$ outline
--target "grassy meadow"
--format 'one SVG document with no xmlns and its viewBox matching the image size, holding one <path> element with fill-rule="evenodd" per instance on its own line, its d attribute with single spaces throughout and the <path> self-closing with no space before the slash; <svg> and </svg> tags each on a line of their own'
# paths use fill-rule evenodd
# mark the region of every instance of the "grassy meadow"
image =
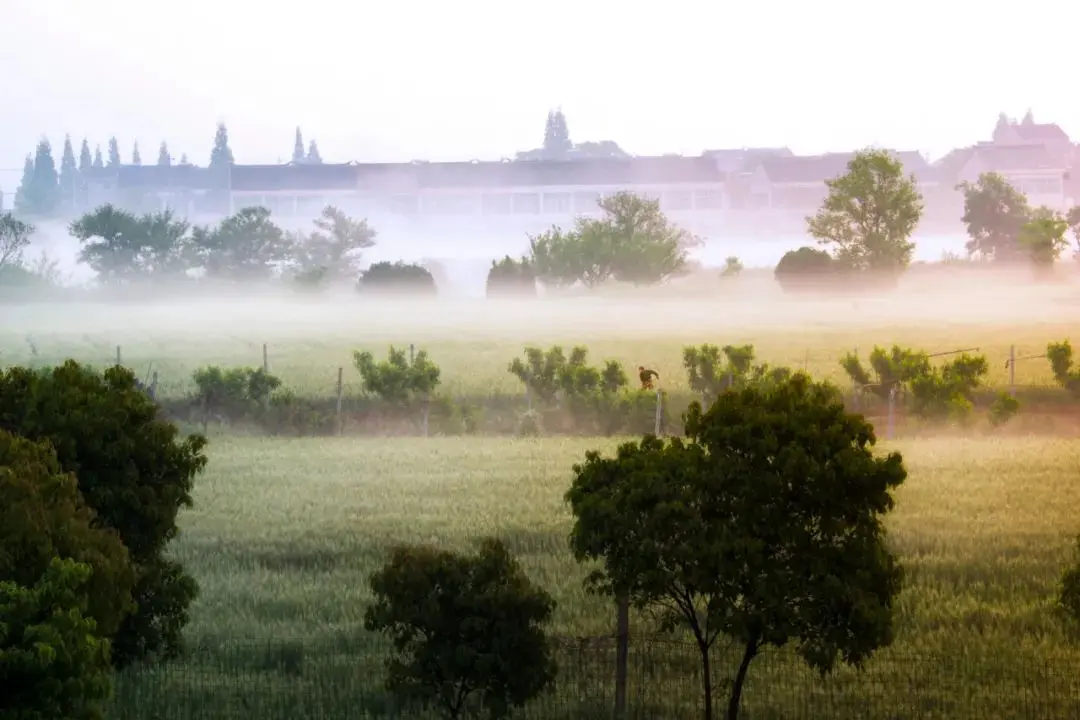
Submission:
<svg viewBox="0 0 1080 720">
<path fill-rule="evenodd" d="M 210 466 L 198 483 L 194 509 L 185 512 L 175 554 L 193 571 L 202 589 L 187 635 L 195 651 L 185 663 L 123 680 L 113 717 L 232 717 L 255 711 L 259 717 L 294 717 L 301 707 L 313 717 L 361 717 L 385 707 L 378 690 L 382 641 L 362 630 L 362 615 L 369 596 L 365 581 L 394 543 L 429 543 L 467 551 L 484 534 L 504 538 L 532 578 L 547 588 L 559 602 L 553 630 L 564 637 L 612 634 L 615 625 L 611 604 L 582 592 L 583 569 L 570 558 L 565 541 L 572 521 L 563 499 L 572 466 L 589 448 L 614 449 L 616 440 L 366 439 L 273 439 L 222 437 L 212 440 Z M 1080 709 L 1074 681 L 1080 666 L 1080 650 L 1053 609 L 1054 591 L 1080 525 L 1080 441 L 1051 439 L 951 440 L 906 441 L 889 447 L 904 452 L 910 473 L 887 524 L 891 543 L 907 568 L 894 645 L 871 661 L 862 676 L 845 670 L 824 683 L 780 652 L 756 660 L 745 699 L 748 717 L 1068 717 Z M 693 650 L 670 642 L 635 651 L 631 672 L 631 704 L 641 717 L 675 717 L 694 711 L 697 695 Z M 531 712 L 529 717 L 579 717 L 610 704 L 611 654 L 597 651 L 560 656 L 571 677 Z M 648 619 L 634 618 L 633 633 L 649 635 Z M 730 663 L 717 672 L 730 677 Z"/>
</svg>

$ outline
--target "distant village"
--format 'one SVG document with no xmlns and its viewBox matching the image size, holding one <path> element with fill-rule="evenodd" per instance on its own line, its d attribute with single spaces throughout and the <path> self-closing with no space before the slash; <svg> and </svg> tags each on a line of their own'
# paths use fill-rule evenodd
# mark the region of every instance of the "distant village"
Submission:
<svg viewBox="0 0 1080 720">
<path fill-rule="evenodd" d="M 353 215 L 372 218 L 376 226 L 389 222 L 453 233 L 538 232 L 554 224 L 569 225 L 574 218 L 598 212 L 597 199 L 624 189 L 658 200 L 663 211 L 676 222 L 705 237 L 799 232 L 827 195 L 825 182 L 843 173 L 854 152 L 801 156 L 786 148 L 707 149 L 697 156 L 630 156 L 612 142 L 572 144 L 561 111 L 550 113 L 543 147 L 498 161 L 379 163 L 327 163 L 299 154 L 289 163 L 255 165 L 227 163 L 225 168 L 201 167 L 187 163 L 94 167 L 72 210 L 81 211 L 107 203 L 144 211 L 168 208 L 195 221 L 213 220 L 246 206 L 266 206 L 282 224 L 305 223 L 330 203 Z M 1031 204 L 1066 210 L 1080 195 L 1080 179 L 1069 172 L 1080 157 L 1080 149 L 1058 124 L 1037 122 L 1029 111 L 1021 120 L 1000 115 L 989 139 L 952 151 L 934 163 L 915 150 L 890 149 L 915 179 L 926 203 L 921 231 L 946 232 L 959 229 L 964 199 L 955 186 L 987 172 L 997 172 L 1028 197 Z"/>
</svg>

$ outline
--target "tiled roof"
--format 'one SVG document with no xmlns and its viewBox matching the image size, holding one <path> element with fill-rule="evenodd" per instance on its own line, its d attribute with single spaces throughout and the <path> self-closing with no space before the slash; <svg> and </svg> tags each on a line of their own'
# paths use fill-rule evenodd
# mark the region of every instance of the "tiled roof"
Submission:
<svg viewBox="0 0 1080 720">
<path fill-rule="evenodd" d="M 357 170 L 358 166 L 354 164 L 289 164 L 285 165 L 233 165 L 228 184 L 235 191 L 329 190 L 343 190 L 356 188 L 358 177 Z"/>
<path fill-rule="evenodd" d="M 1052 123 L 1020 123 L 1012 125 L 1013 131 L 1022 139 L 1027 142 L 1035 142 L 1058 141 L 1069 142 L 1070 138 L 1059 125 Z"/>
<path fill-rule="evenodd" d="M 764 158 L 789 158 L 795 155 L 789 148 L 783 148 L 744 148 L 705 150 L 702 155 L 711 158 L 717 165 L 720 170 L 726 173 L 749 172 L 756 168 Z"/>
<path fill-rule="evenodd" d="M 776 157 L 763 159 L 760 164 L 772 183 L 814 183 L 835 178 L 846 173 L 848 164 L 855 156 L 855 152 L 847 152 L 810 156 Z M 888 151 L 904 165 L 905 174 L 909 175 L 914 174 L 918 180 L 927 180 L 934 175 L 932 168 L 920 153 L 912 151 Z"/>
<path fill-rule="evenodd" d="M 973 154 L 974 158 L 979 164 L 982 172 L 1003 172 L 1033 170 L 1064 170 L 1065 161 L 1055 159 L 1043 145 L 1034 143 L 1019 145 L 998 145 L 988 144 L 976 146 Z"/>
</svg>

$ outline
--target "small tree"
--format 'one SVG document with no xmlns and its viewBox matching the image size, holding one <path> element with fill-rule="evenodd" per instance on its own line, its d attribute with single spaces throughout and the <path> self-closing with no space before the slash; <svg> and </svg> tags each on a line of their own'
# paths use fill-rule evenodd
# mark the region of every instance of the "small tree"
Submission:
<svg viewBox="0 0 1080 720">
<path fill-rule="evenodd" d="M 294 254 L 293 238 L 272 221 L 270 209 L 262 207 L 245 207 L 223 220 L 215 229 L 198 228 L 192 235 L 192 253 L 205 270 L 208 277 L 244 282 L 270 279 Z"/>
<path fill-rule="evenodd" d="M 1073 354 L 1070 341 L 1066 339 L 1060 342 L 1048 343 L 1046 355 L 1050 362 L 1052 371 L 1056 381 L 1064 388 L 1072 393 L 1080 394 L 1080 370 L 1074 369 Z"/>
<path fill-rule="evenodd" d="M 395 406 L 404 409 L 411 407 L 418 400 L 427 401 L 440 381 L 441 370 L 429 357 L 425 350 L 418 350 L 410 360 L 405 349 L 400 349 L 390 346 L 387 360 L 376 362 L 371 352 L 353 351 L 354 365 L 362 377 L 364 390 Z"/>
<path fill-rule="evenodd" d="M 223 368 L 219 366 L 209 366 L 195 371 L 192 376 L 196 387 L 196 398 L 205 411 L 221 413 L 233 420 L 256 416 L 273 391 L 281 387 L 280 379 L 260 368 Z"/>
<path fill-rule="evenodd" d="M 996 173 L 985 173 L 980 175 L 976 183 L 961 182 L 956 189 L 962 191 L 964 196 L 964 213 L 962 220 L 966 226 L 969 237 L 966 247 L 969 256 L 977 256 L 1001 262 L 1015 261 L 1022 256 L 1023 250 L 1019 239 L 1022 227 L 1029 221 L 1031 213 L 1026 196 L 1011 186 L 1004 177 Z"/>
<path fill-rule="evenodd" d="M 687 372 L 689 384 L 692 390 L 702 397 L 706 406 L 712 403 L 723 390 L 743 385 L 754 369 L 754 345 L 733 346 L 728 344 L 721 348 L 710 344 L 704 344 L 699 347 L 690 346 L 683 348 L 683 367 Z"/>
<path fill-rule="evenodd" d="M 701 657 L 705 720 L 713 718 L 711 647 L 724 634 L 742 647 L 742 657 L 730 690 L 727 718 L 736 720 L 750 663 L 765 647 L 794 644 L 809 666 L 826 673 L 840 660 L 859 667 L 875 650 L 892 643 L 893 608 L 901 585 L 901 569 L 886 547 L 881 517 L 893 507 L 892 492 L 907 476 L 900 456 L 874 457 L 874 429 L 860 416 L 847 413 L 837 391 L 800 373 L 769 389 L 754 386 L 722 395 L 706 413 L 694 402 L 686 415 L 686 438 L 663 441 L 650 436 L 621 446 L 613 459 L 589 451 L 583 464 L 575 465 L 573 483 L 567 494 L 575 519 L 570 542 L 576 559 L 603 562 L 586 580 L 590 590 L 629 598 L 636 607 L 653 611 L 665 629 L 687 628 L 693 636 Z"/>
<path fill-rule="evenodd" d="M 314 272 L 321 271 L 318 276 L 320 280 L 331 281 L 356 278 L 359 274 L 362 251 L 374 247 L 376 233 L 363 218 L 359 220 L 350 217 L 336 207 L 326 206 L 314 223 L 316 231 L 306 236 L 301 235 L 296 239 L 294 265 L 299 277 L 315 278 Z"/>
<path fill-rule="evenodd" d="M 365 612 L 365 629 L 390 635 L 395 651 L 386 661 L 388 690 L 407 706 L 425 708 L 433 707 L 445 718 L 455 719 L 470 715 L 502 719 L 540 694 L 555 678 L 556 666 L 544 627 L 550 620 L 556 603 L 543 589 L 534 586 L 501 542 L 485 538 L 476 556 L 466 556 L 426 547 L 397 547 L 391 551 L 389 561 L 369 578 L 375 601 Z"/>
<path fill-rule="evenodd" d="M 1068 241 L 1066 237 L 1069 227 L 1067 220 L 1051 208 L 1041 207 L 1034 210 L 1030 219 L 1020 229 L 1018 239 L 1020 246 L 1026 250 L 1032 263 L 1039 269 L 1044 270 L 1051 268 L 1068 246 Z"/>
<path fill-rule="evenodd" d="M 721 271 L 721 277 L 737 277 L 744 270 L 744 266 L 737 256 L 730 256 L 725 259 L 725 263 Z"/>
<path fill-rule="evenodd" d="M 526 257 L 516 261 L 508 255 L 499 261 L 493 261 L 486 280 L 486 297 L 491 298 L 508 298 L 535 297 L 537 293 L 536 282 L 536 277 L 532 267 Z"/>
<path fill-rule="evenodd" d="M 876 345 L 869 356 L 870 371 L 863 367 L 856 353 L 848 352 L 840 361 L 841 366 L 860 390 L 866 389 L 881 398 L 887 398 L 893 389 L 898 389 L 918 377 L 929 375 L 931 368 L 929 357 L 925 352 L 902 348 L 894 344 L 890 351 Z"/>
<path fill-rule="evenodd" d="M 35 231 L 34 226 L 19 220 L 11 213 L 1 213 L 0 218 L 0 270 L 8 266 L 21 266 L 25 249 L 30 246 L 30 239 Z"/>
<path fill-rule="evenodd" d="M 305 156 L 304 143 L 300 127 L 297 127 L 295 131 L 294 144 L 291 161 L 294 164 L 303 164 L 305 160 Z"/>
<path fill-rule="evenodd" d="M 361 293 L 371 295 L 409 297 L 431 297 L 438 294 L 438 289 L 431 273 L 421 265 L 404 263 L 400 261 L 394 263 L 386 262 L 373 263 L 360 276 L 357 287 Z"/>
<path fill-rule="evenodd" d="M 69 559 L 53 558 L 43 575 L 30 586 L 0 579 L 0 688 L 0 717 L 41 720 L 98 720 L 104 716 L 104 705 L 112 690 L 112 670 L 109 659 L 110 643 L 98 634 L 96 623 L 87 613 L 91 567 Z"/>
<path fill-rule="evenodd" d="M 793 292 L 823 289 L 835 274 L 837 264 L 828 252 L 810 247 L 801 247 L 796 250 L 786 252 L 781 258 L 774 271 L 774 276 L 785 292 Z"/>
<path fill-rule="evenodd" d="M 61 366 L 39 370 L 13 366 L 0 374 L 0 425 L 34 441 L 50 441 L 63 471 L 76 473 L 80 493 L 104 526 L 115 530 L 128 550 L 137 575 L 133 596 L 137 609 L 125 617 L 113 642 L 113 662 L 121 667 L 137 660 L 174 656 L 181 650 L 182 630 L 188 619 L 188 608 L 197 593 L 197 585 L 180 564 L 166 554 L 168 543 L 178 534 L 176 519 L 180 508 L 190 506 L 194 476 L 206 466 L 205 439 L 200 434 L 181 438 L 177 428 L 160 417 L 158 406 L 141 390 L 129 369 L 111 366 L 101 374 L 69 360 Z"/>
<path fill-rule="evenodd" d="M 822 207 L 815 216 L 807 220 L 809 234 L 817 239 L 820 244 L 835 246 L 836 259 L 850 269 L 898 274 L 910 264 L 915 245 L 909 241 L 922 216 L 923 204 L 914 176 L 904 177 L 903 164 L 886 151 L 867 150 L 859 152 L 849 163 L 846 175 L 825 182 L 829 193 Z"/>
</svg>

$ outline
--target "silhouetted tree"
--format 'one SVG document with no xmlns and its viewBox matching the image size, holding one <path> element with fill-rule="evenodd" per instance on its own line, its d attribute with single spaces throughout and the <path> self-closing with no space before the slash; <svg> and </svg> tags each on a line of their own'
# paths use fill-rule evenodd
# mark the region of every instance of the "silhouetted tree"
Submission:
<svg viewBox="0 0 1080 720">
<path fill-rule="evenodd" d="M 172 162 L 172 159 L 165 141 L 162 141 L 159 148 L 159 153 L 157 161 L 157 165 L 167 167 L 171 166 Z"/>
<path fill-rule="evenodd" d="M 100 147 L 99 145 L 95 147 L 95 152 L 93 162 L 93 168 L 97 169 L 101 169 L 105 167 Z"/>
<path fill-rule="evenodd" d="M 136 140 L 133 146 L 132 157 L 132 165 L 137 165 L 137 166 L 142 164 L 141 157 L 139 150 L 138 142 Z"/>
<path fill-rule="evenodd" d="M 311 140 L 306 157 L 306 162 L 310 164 L 322 164 L 322 159 L 315 140 Z"/>
<path fill-rule="evenodd" d="M 76 161 L 70 137 L 66 135 L 64 143 L 59 178 L 60 205 L 70 207 L 75 205 L 75 196 L 78 179 L 78 173 Z"/>
<path fill-rule="evenodd" d="M 304 163 L 305 157 L 304 144 L 301 129 L 297 126 L 295 133 L 294 147 L 292 155 L 292 163 Z"/>
<path fill-rule="evenodd" d="M 115 137 L 111 137 L 108 143 L 108 167 L 116 169 L 121 163 L 121 158 L 117 139 Z"/>
</svg>

